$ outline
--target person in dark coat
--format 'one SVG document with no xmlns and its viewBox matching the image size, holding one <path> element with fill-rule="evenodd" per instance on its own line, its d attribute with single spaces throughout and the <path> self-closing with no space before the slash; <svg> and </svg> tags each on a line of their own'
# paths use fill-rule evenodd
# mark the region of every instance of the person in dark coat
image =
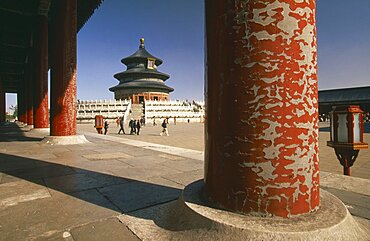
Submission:
<svg viewBox="0 0 370 241">
<path fill-rule="evenodd" d="M 108 131 L 109 125 L 107 121 L 105 121 L 104 124 L 104 128 L 105 132 L 104 130 L 104 135 L 106 135 Z"/>
<path fill-rule="evenodd" d="M 137 130 L 136 134 L 139 135 L 140 131 L 141 125 L 139 120 L 137 120 L 136 125 L 136 130 Z"/>
<path fill-rule="evenodd" d="M 162 128 L 163 128 L 161 133 L 160 134 L 161 137 L 163 134 L 166 134 L 166 136 L 169 136 L 168 129 L 168 124 L 167 119 L 164 119 L 162 124 Z"/>
<path fill-rule="evenodd" d="M 122 130 L 123 134 L 125 134 L 124 127 L 124 117 L 122 117 L 122 119 L 121 117 L 119 122 L 120 128 L 118 134 L 120 134 Z"/>
<path fill-rule="evenodd" d="M 130 131 L 130 135 L 133 135 L 134 131 L 134 130 L 135 126 L 134 128 L 135 124 L 134 123 L 136 122 L 131 119 L 129 123 Z"/>
</svg>

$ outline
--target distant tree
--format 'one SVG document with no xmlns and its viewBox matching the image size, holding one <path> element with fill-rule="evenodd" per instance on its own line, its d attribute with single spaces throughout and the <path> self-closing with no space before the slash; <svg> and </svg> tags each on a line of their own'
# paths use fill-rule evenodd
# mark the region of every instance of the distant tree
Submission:
<svg viewBox="0 0 370 241">
<path fill-rule="evenodd" d="M 18 107 L 19 106 L 15 105 L 16 106 L 12 105 L 8 108 L 13 111 L 13 118 L 16 118 L 18 115 Z"/>
</svg>

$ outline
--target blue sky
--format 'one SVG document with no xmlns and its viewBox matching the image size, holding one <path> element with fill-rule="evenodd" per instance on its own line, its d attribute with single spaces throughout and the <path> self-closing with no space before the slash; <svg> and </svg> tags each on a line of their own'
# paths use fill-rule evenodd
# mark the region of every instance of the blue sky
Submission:
<svg viewBox="0 0 370 241">
<path fill-rule="evenodd" d="M 173 99 L 192 99 L 203 100 L 204 72 L 204 0 L 198 0 L 155 0 L 105 0 L 101 6 L 78 34 L 77 53 L 78 60 L 77 71 L 77 98 L 82 100 L 101 99 L 113 99 L 113 93 L 107 89 L 119 83 L 112 75 L 125 70 L 125 66 L 119 60 L 132 54 L 138 49 L 140 37 L 144 37 L 147 50 L 165 62 L 159 67 L 159 71 L 167 73 L 172 77 L 165 83 L 176 90 L 169 96 Z M 317 22 L 319 82 L 319 89 L 328 89 L 370 85 L 370 0 L 317 0 Z M 8 105 L 15 104 L 15 95 L 7 94 Z"/>
<path fill-rule="evenodd" d="M 153 55 L 162 59 L 164 63 L 159 67 L 159 71 L 167 73 L 172 77 L 165 82 L 176 90 L 171 94 L 171 99 L 203 99 L 204 34 L 204 6 L 203 1 L 197 0 L 176 1 L 162 0 L 124 0 L 106 0 L 80 32 L 78 36 L 78 99 L 114 99 L 114 94 L 107 89 L 119 83 L 112 75 L 127 69 L 119 60 L 134 53 L 139 48 L 139 39 L 144 36 L 146 49 Z"/>
</svg>

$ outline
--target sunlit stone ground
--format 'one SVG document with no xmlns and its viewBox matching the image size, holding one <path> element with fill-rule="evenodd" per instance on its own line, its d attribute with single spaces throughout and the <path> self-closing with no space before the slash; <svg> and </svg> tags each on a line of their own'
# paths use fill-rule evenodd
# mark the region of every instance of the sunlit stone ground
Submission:
<svg viewBox="0 0 370 241">
<path fill-rule="evenodd" d="M 154 126 L 150 123 L 140 130 L 140 136 L 134 135 L 126 135 L 130 132 L 126 124 L 125 130 L 127 134 L 123 137 L 127 138 L 165 145 L 185 148 L 200 151 L 204 151 L 204 124 L 200 123 L 177 123 L 177 126 L 170 122 L 169 129 L 170 136 L 160 136 L 161 129 L 160 125 Z M 338 174 L 343 174 L 343 169 L 336 157 L 334 149 L 327 146 L 326 144 L 329 139 L 329 132 L 325 131 L 319 131 L 319 146 L 320 170 Z M 365 150 L 361 150 L 357 159 L 354 165 L 351 169 L 351 176 L 370 179 L 370 149 Z M 96 132 L 92 124 L 78 124 L 78 130 L 81 131 Z M 122 136 L 124 135 L 118 135 L 118 129 L 115 123 L 111 123 L 109 130 L 108 135 L 117 136 Z M 364 136 L 364 141 L 370 144 L 370 134 L 366 133 Z M 327 127 L 329 123 L 320 123 L 321 129 Z"/>
</svg>

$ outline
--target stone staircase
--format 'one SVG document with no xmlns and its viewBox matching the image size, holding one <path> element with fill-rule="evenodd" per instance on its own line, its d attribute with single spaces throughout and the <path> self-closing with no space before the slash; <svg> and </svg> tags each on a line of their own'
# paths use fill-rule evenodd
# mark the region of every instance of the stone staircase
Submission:
<svg viewBox="0 0 370 241">
<path fill-rule="evenodd" d="M 131 109 L 131 113 L 129 115 L 129 121 L 132 117 L 132 119 L 137 120 L 141 119 L 144 115 L 143 110 L 143 104 L 132 104 Z"/>
</svg>

